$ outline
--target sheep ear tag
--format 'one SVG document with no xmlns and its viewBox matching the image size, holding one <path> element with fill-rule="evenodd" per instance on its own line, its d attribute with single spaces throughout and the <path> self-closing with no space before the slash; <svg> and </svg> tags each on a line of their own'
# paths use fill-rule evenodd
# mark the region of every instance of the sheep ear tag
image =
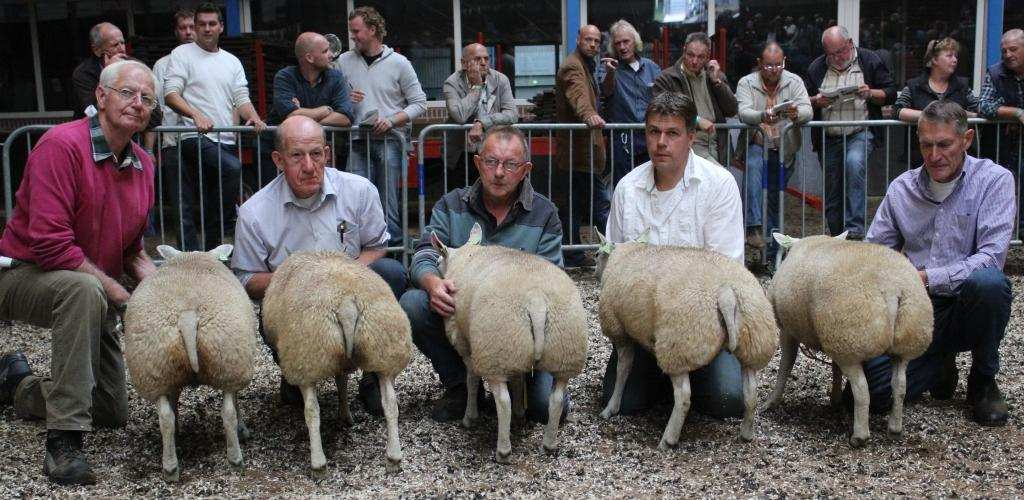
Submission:
<svg viewBox="0 0 1024 500">
<path fill-rule="evenodd" d="M 431 243 L 434 249 L 438 251 L 442 256 L 447 256 L 448 252 L 447 246 L 437 237 L 436 233 L 432 232 L 430 238 Z"/>
<path fill-rule="evenodd" d="M 777 232 L 773 232 L 772 236 L 781 247 L 787 249 L 792 247 L 799 239 Z"/>
<path fill-rule="evenodd" d="M 482 240 L 482 229 L 478 222 L 474 224 L 470 232 L 469 238 L 466 245 L 480 245 Z"/>
<path fill-rule="evenodd" d="M 212 250 L 207 252 L 221 262 L 226 262 L 228 261 L 233 250 L 233 246 L 229 244 L 225 244 L 219 246 Z"/>
<path fill-rule="evenodd" d="M 834 239 L 842 240 L 846 240 L 849 232 L 848 230 L 834 237 Z"/>
<path fill-rule="evenodd" d="M 646 230 L 633 241 L 643 244 L 648 244 L 650 239 L 650 234 L 651 230 L 649 226 Z"/>
<path fill-rule="evenodd" d="M 182 252 L 168 245 L 157 245 L 157 251 L 161 257 L 162 257 L 166 260 L 169 260 L 181 254 Z"/>
</svg>

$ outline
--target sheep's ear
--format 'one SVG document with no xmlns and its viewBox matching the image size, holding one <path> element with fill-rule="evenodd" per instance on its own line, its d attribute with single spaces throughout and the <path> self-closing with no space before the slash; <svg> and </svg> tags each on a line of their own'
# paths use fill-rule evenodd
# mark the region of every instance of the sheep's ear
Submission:
<svg viewBox="0 0 1024 500">
<path fill-rule="evenodd" d="M 224 262 L 228 261 L 231 254 L 233 250 L 233 245 L 227 244 L 223 244 L 208 252 L 212 256 L 221 261 Z"/>
<path fill-rule="evenodd" d="M 778 232 L 773 232 L 772 235 L 773 237 L 780 246 L 785 249 L 791 248 L 793 245 L 799 241 L 799 238 L 795 238 Z"/>
<path fill-rule="evenodd" d="M 846 240 L 849 232 L 848 230 L 834 237 L 835 239 L 842 240 Z"/>
<path fill-rule="evenodd" d="M 435 232 L 431 232 L 430 238 L 431 244 L 435 250 L 436 250 L 443 256 L 448 256 L 448 248 L 438 237 Z"/>
<path fill-rule="evenodd" d="M 482 229 L 478 222 L 474 224 L 470 232 L 470 235 L 466 245 L 480 245 L 482 240 Z"/>
<path fill-rule="evenodd" d="M 596 234 L 598 236 L 599 242 L 602 246 L 603 245 L 608 242 L 607 241 L 606 237 L 604 236 L 596 226 L 592 226 L 592 233 Z"/>
<path fill-rule="evenodd" d="M 641 235 L 636 238 L 635 242 L 645 244 L 649 243 L 651 229 L 648 227 Z"/>
<path fill-rule="evenodd" d="M 165 260 L 169 260 L 181 254 L 182 252 L 168 245 L 157 245 L 157 251 Z"/>
</svg>

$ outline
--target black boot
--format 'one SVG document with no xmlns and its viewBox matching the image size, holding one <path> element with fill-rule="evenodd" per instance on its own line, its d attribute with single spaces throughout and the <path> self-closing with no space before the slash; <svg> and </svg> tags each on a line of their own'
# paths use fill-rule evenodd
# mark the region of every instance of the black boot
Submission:
<svg viewBox="0 0 1024 500">
<path fill-rule="evenodd" d="M 31 370 L 26 357 L 22 352 L 14 352 L 12 353 L 7 353 L 0 357 L 0 404 L 4 405 L 13 403 L 14 394 L 15 390 L 20 382 L 27 376 L 32 374 Z"/>
<path fill-rule="evenodd" d="M 87 485 L 96 483 L 96 478 L 90 466 L 82 449 L 83 432 L 75 431 L 47 430 L 46 448 L 43 471 L 50 481 L 62 485 Z"/>
<path fill-rule="evenodd" d="M 967 401 L 971 406 L 972 417 L 974 421 L 983 426 L 994 427 L 1006 425 L 1008 417 L 1008 406 L 993 377 L 980 376 L 972 372 L 968 378 Z"/>
<path fill-rule="evenodd" d="M 958 382 L 958 371 L 956 363 L 956 353 L 943 354 L 941 361 L 941 365 L 939 377 L 935 384 L 930 390 L 931 396 L 937 400 L 948 400 L 954 395 Z"/>
</svg>

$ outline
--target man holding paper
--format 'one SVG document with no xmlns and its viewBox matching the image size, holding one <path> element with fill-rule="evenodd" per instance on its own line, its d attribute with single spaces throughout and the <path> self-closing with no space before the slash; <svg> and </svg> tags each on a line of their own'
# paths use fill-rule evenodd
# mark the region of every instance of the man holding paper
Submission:
<svg viewBox="0 0 1024 500">
<path fill-rule="evenodd" d="M 855 47 L 847 29 L 841 26 L 833 26 L 824 31 L 821 42 L 826 53 L 814 60 L 808 68 L 808 93 L 814 96 L 809 99 L 823 121 L 858 121 L 881 118 L 881 106 L 894 102 L 897 90 L 889 69 L 875 52 Z M 871 131 L 863 126 L 844 126 L 827 128 L 824 144 L 817 144 L 820 140 L 815 136 L 817 148 L 824 147 L 824 162 L 826 185 L 826 215 L 830 233 L 835 235 L 848 230 L 850 239 L 862 239 L 865 231 L 866 187 L 866 164 L 873 148 Z"/>
<path fill-rule="evenodd" d="M 767 202 L 767 223 L 770 228 L 778 228 L 778 210 L 777 197 L 771 197 L 766 201 L 762 199 L 763 186 L 768 186 L 768 193 L 775 193 L 784 188 L 791 173 L 796 154 L 801 146 L 801 131 L 799 126 L 788 127 L 783 137 L 782 130 L 787 120 L 799 125 L 806 123 L 812 118 L 813 112 L 807 91 L 800 77 L 784 69 L 786 60 L 781 46 L 775 42 L 768 42 L 764 47 L 758 60 L 758 70 L 742 78 L 737 85 L 738 117 L 745 124 L 758 126 L 750 137 L 746 155 L 746 164 L 744 176 L 746 244 L 760 250 L 765 247 L 762 226 L 762 205 Z M 784 141 L 785 154 L 783 179 L 779 178 L 780 147 Z M 763 181 L 767 174 L 767 184 Z"/>
</svg>

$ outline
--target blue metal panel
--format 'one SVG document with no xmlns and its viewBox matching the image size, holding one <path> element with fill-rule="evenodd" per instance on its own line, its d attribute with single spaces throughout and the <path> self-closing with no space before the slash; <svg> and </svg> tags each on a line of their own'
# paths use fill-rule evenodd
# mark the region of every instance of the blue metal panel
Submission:
<svg viewBox="0 0 1024 500">
<path fill-rule="evenodd" d="M 580 12 L 580 0 L 566 0 L 566 10 L 565 14 L 566 24 L 566 55 L 575 50 L 576 46 L 576 41 L 578 34 L 581 19 Z"/>
<path fill-rule="evenodd" d="M 226 34 L 231 37 L 238 36 L 241 32 L 241 12 L 239 0 L 226 0 Z"/>
<path fill-rule="evenodd" d="M 1001 38 L 1003 30 L 1004 0 L 988 0 L 985 31 L 986 35 L 986 67 L 990 66 L 998 62 L 1001 58 Z"/>
</svg>

